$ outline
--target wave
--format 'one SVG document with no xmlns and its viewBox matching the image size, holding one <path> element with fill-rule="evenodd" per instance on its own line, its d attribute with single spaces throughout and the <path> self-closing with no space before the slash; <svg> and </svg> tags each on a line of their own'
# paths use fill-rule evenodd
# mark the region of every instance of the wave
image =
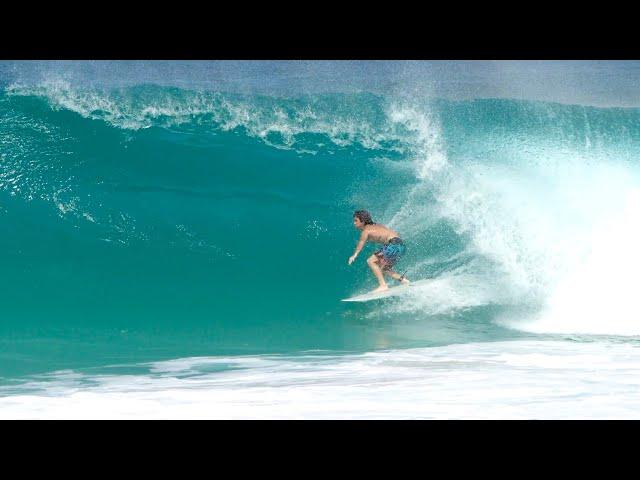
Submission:
<svg viewBox="0 0 640 480">
<path fill-rule="evenodd" d="M 498 306 L 489 323 L 534 333 L 640 334 L 640 311 L 633 301 L 632 274 L 640 265 L 636 250 L 639 177 L 640 109 L 600 108 L 506 99 L 453 100 L 374 95 L 368 93 L 267 97 L 144 85 L 110 90 L 73 87 L 61 81 L 33 86 L 11 85 L 0 99 L 2 143 L 0 175 L 1 215 L 12 222 L 27 214 L 40 216 L 35 222 L 62 246 L 70 237 L 96 265 L 105 248 L 122 248 L 121 266 L 142 254 L 142 266 L 169 252 L 174 262 L 162 261 L 167 273 L 136 274 L 150 292 L 178 272 L 193 281 L 208 276 L 202 265 L 215 266 L 217 277 L 242 281 L 244 289 L 260 289 L 254 306 L 199 297 L 197 306 L 225 310 L 223 323 L 246 322 L 255 315 L 316 320 L 329 312 L 341 319 L 334 300 L 374 285 L 363 263 L 350 269 L 345 265 L 354 243 L 350 211 L 367 207 L 378 220 L 399 230 L 410 246 L 405 265 L 409 278 L 433 278 L 432 285 L 401 302 L 390 301 L 365 314 L 420 318 L 450 314 L 452 322 L 469 322 L 483 307 Z M 25 226 L 14 240 L 37 252 L 35 226 Z M 285 289 L 298 298 L 285 306 L 273 300 Z M 213 291 L 231 292 L 222 279 L 210 279 Z M 277 259 L 278 284 L 264 285 Z M 88 287 L 67 276 L 74 288 L 87 292 Z M 91 276 L 78 262 L 77 278 Z M 31 281 L 14 270 L 22 288 Z"/>
</svg>

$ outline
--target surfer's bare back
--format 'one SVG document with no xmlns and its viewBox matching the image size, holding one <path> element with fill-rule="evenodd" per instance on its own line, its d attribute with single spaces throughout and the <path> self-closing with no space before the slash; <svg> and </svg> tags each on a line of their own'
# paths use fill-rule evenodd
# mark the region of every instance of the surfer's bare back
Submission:
<svg viewBox="0 0 640 480">
<path fill-rule="evenodd" d="M 374 290 L 374 292 L 386 290 L 389 288 L 385 281 L 383 273 L 388 275 L 404 284 L 410 283 L 408 279 L 394 271 L 392 268 L 401 256 L 405 254 L 406 248 L 398 233 L 383 225 L 374 223 L 368 211 L 364 210 L 356 210 L 353 215 L 353 223 L 355 227 L 362 232 L 354 254 L 347 260 L 350 266 L 355 260 L 367 241 L 384 244 L 383 246 L 368 258 L 367 262 L 379 283 L 379 287 Z"/>
</svg>

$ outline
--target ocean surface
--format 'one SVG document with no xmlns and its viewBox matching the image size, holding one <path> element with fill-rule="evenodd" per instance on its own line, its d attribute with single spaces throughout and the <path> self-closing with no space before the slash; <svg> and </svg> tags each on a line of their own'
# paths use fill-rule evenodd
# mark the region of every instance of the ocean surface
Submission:
<svg viewBox="0 0 640 480">
<path fill-rule="evenodd" d="M 0 296 L 0 418 L 640 418 L 640 312 L 636 278 L 640 269 L 640 103 L 639 62 L 0 62 Z M 351 267 L 347 264 L 360 234 L 352 225 L 352 211 L 363 208 L 401 234 L 408 248 L 397 269 L 413 280 L 429 279 L 400 296 L 362 304 L 339 301 L 377 286 L 364 260 L 376 247 L 369 244 Z"/>
</svg>

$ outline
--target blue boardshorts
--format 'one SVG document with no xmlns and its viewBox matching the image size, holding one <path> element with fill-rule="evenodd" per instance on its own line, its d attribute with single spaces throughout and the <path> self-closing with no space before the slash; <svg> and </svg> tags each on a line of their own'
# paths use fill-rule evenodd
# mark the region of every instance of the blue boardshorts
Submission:
<svg viewBox="0 0 640 480">
<path fill-rule="evenodd" d="M 406 248 L 402 240 L 398 237 L 395 237 L 390 240 L 380 249 L 373 253 L 383 260 L 383 264 L 382 267 L 386 269 L 393 267 L 395 264 L 405 252 Z"/>
</svg>

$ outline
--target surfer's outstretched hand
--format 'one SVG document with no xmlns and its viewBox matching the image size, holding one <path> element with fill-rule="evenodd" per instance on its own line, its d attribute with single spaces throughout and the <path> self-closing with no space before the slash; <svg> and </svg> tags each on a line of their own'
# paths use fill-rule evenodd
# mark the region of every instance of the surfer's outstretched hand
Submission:
<svg viewBox="0 0 640 480">
<path fill-rule="evenodd" d="M 350 265 L 354 262 L 356 257 L 355 256 L 351 256 L 348 261 L 349 266 Z"/>
</svg>

